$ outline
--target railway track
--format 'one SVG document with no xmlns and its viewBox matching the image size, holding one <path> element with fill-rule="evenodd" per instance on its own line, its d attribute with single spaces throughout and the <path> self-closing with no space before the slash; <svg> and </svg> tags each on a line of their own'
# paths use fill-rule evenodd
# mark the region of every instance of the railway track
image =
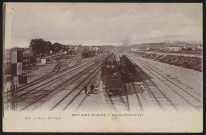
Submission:
<svg viewBox="0 0 206 135">
<path fill-rule="evenodd" d="M 117 111 L 117 107 L 116 109 L 115 104 L 112 98 L 112 97 L 106 89 L 105 91 L 106 93 L 112 106 L 112 108 L 116 113 Z"/>
<path fill-rule="evenodd" d="M 68 61 L 66 60 L 68 59 L 62 59 L 67 61 L 61 61 L 60 64 L 53 69 L 53 72 L 57 72 L 64 71 L 74 68 L 80 64 L 81 60 L 80 58 L 74 58 Z M 70 63 L 74 61 L 75 61 L 77 62 L 73 65 L 69 67 L 68 66 L 69 62 Z"/>
<path fill-rule="evenodd" d="M 26 90 L 28 88 L 30 88 L 40 83 L 43 83 L 41 82 L 46 80 L 44 79 L 48 80 L 53 77 L 57 75 L 60 75 L 59 77 L 56 77 L 56 79 L 62 78 L 69 73 L 75 72 L 76 71 L 82 68 L 83 67 L 84 67 L 89 64 L 89 62 L 93 61 L 92 60 L 90 61 L 86 61 L 86 63 L 78 67 L 77 66 L 79 65 L 77 65 L 74 67 L 73 68 L 77 67 L 77 68 L 70 71 L 67 71 L 70 69 L 63 70 L 59 72 L 53 72 L 50 74 L 43 77 L 38 80 L 34 81 L 23 87 L 17 88 L 17 92 L 20 92 Z M 34 88 L 31 88 L 33 89 L 29 91 L 31 91 L 35 89 L 35 88 L 39 88 L 47 83 L 53 82 L 55 79 L 51 79 L 53 80 L 47 81 L 41 85 Z M 100 57 L 98 57 L 95 59 L 97 61 L 102 58 Z M 63 73 L 63 75 L 61 75 L 59 74 Z"/>
<path fill-rule="evenodd" d="M 137 98 L 138 103 L 140 107 L 140 110 L 143 110 L 143 106 L 141 102 L 140 98 L 137 92 L 133 82 L 132 83 L 133 89 Z"/>
<path fill-rule="evenodd" d="M 65 89 L 66 86 L 70 84 L 75 84 L 75 81 L 77 85 L 72 88 L 72 90 L 68 91 L 70 92 L 66 91 L 64 93 L 62 98 L 61 96 L 61 98 L 57 103 L 55 98 L 55 100 L 56 104 L 52 106 L 50 110 L 53 110 L 58 106 L 64 101 L 65 104 L 66 101 L 70 101 L 66 104 L 63 105 L 65 105 L 63 109 L 62 107 L 61 110 L 63 110 L 67 109 L 70 104 L 72 104 L 72 103 L 78 96 L 83 90 L 83 89 L 82 85 L 86 83 L 88 84 L 95 76 L 96 76 L 96 71 L 98 74 L 99 70 L 100 70 L 99 68 L 101 64 L 101 63 L 100 61 L 98 65 L 94 65 L 90 68 L 89 69 L 84 71 L 85 72 L 80 73 L 76 76 L 72 78 L 71 79 L 68 84 L 68 81 L 66 81 L 67 83 L 57 91 L 55 93 L 59 92 L 61 90 Z M 90 74 L 83 78 L 80 77 L 83 76 L 87 74 L 88 72 L 92 72 Z M 92 78 L 92 79 L 89 78 L 94 74 L 95 74 Z M 44 100 L 47 101 L 52 98 L 50 97 L 51 98 Z M 87 79 L 90 79 L 88 83 L 87 81 L 89 80 Z M 40 105 L 39 106 L 35 108 L 35 109 L 39 107 Z M 78 93 L 75 95 L 73 94 Z M 42 102 L 41 104 L 43 104 Z M 97 71 L 98 69 L 98 72 Z M 74 97 L 71 97 L 72 96 Z"/>
<path fill-rule="evenodd" d="M 123 98 L 123 96 L 119 95 L 120 102 L 124 105 L 127 111 L 130 111 L 130 108 L 128 99 L 128 95 L 126 93 L 126 102 Z"/>
<path fill-rule="evenodd" d="M 94 64 L 88 68 L 85 70 L 84 70 L 76 75 L 67 79 L 63 83 L 59 84 L 58 85 L 58 86 L 51 90 L 38 97 L 38 98 L 32 101 L 30 101 L 30 103 L 23 107 L 21 110 L 25 110 L 26 109 L 32 105 L 36 103 L 49 95 L 49 94 L 54 93 L 60 91 L 65 88 L 68 84 L 71 84 L 78 80 L 82 75 L 83 73 L 85 74 L 90 71 L 91 71 L 91 68 L 94 68 L 96 64 Z M 101 58 L 100 62 L 97 63 L 101 63 L 101 60 L 104 60 L 102 59 Z M 79 86 L 83 83 L 81 83 L 77 86 Z M 106 58 L 105 56 L 104 58 Z"/>
<path fill-rule="evenodd" d="M 163 110 L 169 106 L 176 110 L 178 110 L 176 106 L 162 90 L 149 78 L 147 74 L 143 72 L 144 75 L 150 83 L 154 86 L 153 89 L 153 90 L 150 88 L 148 84 L 144 81 L 143 80 L 141 76 L 139 74 L 140 79 L 141 77 L 141 82 L 143 82 L 144 86 L 146 86 L 147 89 L 154 99 L 157 104 L 160 108 L 160 109 L 164 109 Z M 157 97 L 154 93 L 154 91 L 158 92 L 161 96 Z M 133 63 L 136 63 L 133 61 L 134 60 L 130 58 L 130 56 L 128 56 Z M 163 99 L 167 100 L 165 101 L 160 101 L 160 99 L 162 100 Z M 167 102 L 167 104 L 164 103 Z"/>
<path fill-rule="evenodd" d="M 158 72 L 157 70 L 151 67 L 152 66 L 147 64 L 149 63 L 144 62 L 136 57 L 135 58 L 136 62 L 140 63 L 143 68 L 145 69 L 152 75 L 156 78 L 157 78 L 160 83 L 161 81 L 161 84 L 164 84 L 168 89 L 169 90 L 174 93 L 175 93 L 177 97 L 178 95 L 183 101 L 184 102 L 185 102 L 191 106 L 196 110 L 198 111 L 200 110 L 199 108 L 202 104 L 202 103 L 198 98 L 193 95 L 192 95 L 188 92 L 182 88 L 174 82 Z M 153 81 L 153 84 L 157 87 L 155 83 Z"/>
<path fill-rule="evenodd" d="M 152 74 L 156 77 L 163 83 L 171 90 L 180 97 L 191 106 L 197 110 L 199 111 L 199 108 L 202 104 L 202 102 L 198 99 L 186 91 L 182 89 L 180 90 L 183 90 L 184 93 L 182 93 L 179 91 L 176 90 L 178 89 L 174 89 L 173 86 L 179 87 L 176 85 L 175 86 L 172 82 L 173 85 L 172 86 L 164 81 L 162 78 L 161 80 L 160 76 L 162 77 L 165 79 L 166 78 L 155 71 L 155 70 L 147 66 L 149 65 L 145 65 L 145 62 L 144 64 L 146 69 Z M 195 105 L 197 103 L 198 101 L 198 105 Z M 151 72 L 151 70 L 153 71 L 155 72 Z M 196 103 L 195 102 L 194 100 L 196 100 Z M 168 82 L 172 83 L 169 81 L 168 81 Z M 157 75 L 161 75 L 159 76 Z"/>
<path fill-rule="evenodd" d="M 17 87 L 17 92 L 30 87 L 37 84 L 42 81 L 46 79 L 50 78 L 55 75 L 57 74 L 59 74 L 54 71 L 56 70 L 62 65 L 59 59 L 57 64 L 52 71 L 39 78 L 38 78 L 31 82 L 25 85 L 24 85 Z M 79 62 L 75 64 L 75 65 L 68 69 L 63 70 L 60 72 L 59 73 L 61 73 L 66 71 L 72 68 L 76 68 L 74 67 L 78 66 Z M 76 59 L 78 58 L 73 58 L 70 60 Z M 4 94 L 7 94 L 7 92 L 4 92 Z M 12 91 L 8 91 L 9 93 Z"/>
<path fill-rule="evenodd" d="M 59 69 L 62 64 L 61 61 L 54 69 L 54 70 L 47 74 L 29 83 L 23 86 L 18 87 L 17 90 L 17 91 L 21 91 L 19 90 L 24 89 L 34 85 L 42 81 L 43 80 L 50 78 L 53 76 L 66 71 L 70 69 L 71 69 L 71 68 L 63 70 L 60 72 L 56 73 L 55 71 Z M 74 65 L 72 68 L 76 67 L 77 66 L 78 66 L 79 63 L 76 64 L 78 65 Z M 70 59 L 73 60 L 78 58 L 72 58 L 74 59 Z"/>
<path fill-rule="evenodd" d="M 99 65 L 98 67 L 96 66 L 95 65 L 94 70 L 90 71 L 91 73 L 84 78 L 79 79 L 77 84 L 79 85 L 74 86 L 70 92 L 68 93 L 62 98 L 54 105 L 53 106 L 50 110 L 53 110 L 57 108 L 58 105 L 59 106 L 63 106 L 58 108 L 59 109 L 63 110 L 67 109 L 70 104 L 72 104 L 75 99 L 79 96 L 80 96 L 80 94 L 84 89 L 84 84 L 89 85 L 89 84 L 96 75 L 98 72 L 99 74 Z M 85 95 L 83 99 L 85 98 L 86 100 L 87 95 Z M 84 100 L 80 101 L 83 103 Z M 61 102 L 65 101 L 64 102 L 64 103 Z M 70 102 L 65 102 L 68 101 Z M 64 105 L 59 105 L 62 104 Z"/>
<path fill-rule="evenodd" d="M 76 71 L 80 71 L 81 70 L 86 71 L 84 70 L 89 71 L 87 70 L 91 68 L 91 66 L 93 66 L 97 63 L 94 63 L 94 64 L 83 67 L 81 66 L 82 67 L 75 69 L 77 70 L 72 70 L 72 72 L 68 72 L 68 74 L 64 74 L 64 75 L 53 79 L 39 86 L 34 88 L 34 89 L 28 91 L 16 97 L 18 98 L 26 95 L 27 94 L 32 93 L 30 92 L 35 92 L 35 91 L 37 92 L 42 89 L 44 89 L 48 87 L 48 88 L 52 86 L 54 83 L 59 83 L 57 82 L 61 83 L 62 79 L 64 82 L 64 78 L 68 76 L 68 75 L 72 76 L 70 78 L 76 77 L 76 74 L 72 75 L 72 73 L 76 73 Z M 79 74 L 78 72 L 77 75 Z"/>
<path fill-rule="evenodd" d="M 57 69 L 58 71 L 58 69 L 62 64 L 61 59 L 58 59 L 57 62 L 57 64 L 54 68 L 50 73 L 52 72 L 55 72 Z M 49 73 L 48 73 L 48 74 L 49 74 Z"/>
<path fill-rule="evenodd" d="M 112 109 L 116 112 L 121 111 L 125 111 L 125 110 L 129 112 L 130 110 L 129 102 L 127 92 L 125 98 L 127 99 L 124 99 L 122 95 L 114 96 L 113 96 L 110 94 L 109 94 L 108 90 L 105 90 L 105 92 L 109 100 L 108 103 L 109 101 L 109 105 L 111 105 Z"/>
<path fill-rule="evenodd" d="M 127 110 L 130 111 L 129 96 L 128 95 L 127 87 L 125 90 L 126 92 L 126 100 Z"/>
<path fill-rule="evenodd" d="M 191 94 L 187 91 L 188 89 L 187 88 L 185 89 L 180 86 L 175 83 L 177 82 L 175 82 L 170 79 L 169 79 L 158 72 L 155 68 L 152 68 L 148 65 L 149 64 L 139 59 L 139 61 L 143 64 L 149 69 L 153 71 L 158 75 L 166 80 L 170 83 L 174 85 L 172 86 L 174 86 L 179 89 L 181 90 L 186 94 L 187 94 L 192 98 L 201 103 L 203 103 L 199 98 Z M 161 78 L 160 80 L 162 80 Z"/>
<path fill-rule="evenodd" d="M 18 91 L 17 99 L 21 100 L 20 101 L 24 100 L 24 98 L 21 99 L 21 97 L 24 97 L 28 95 L 35 94 L 35 92 L 42 92 L 39 90 L 43 89 L 49 85 L 51 85 L 56 82 L 61 80 L 68 75 L 72 75 L 71 74 L 83 69 L 83 68 L 88 69 L 90 65 L 89 66 L 89 62 L 87 63 L 86 63 L 80 66 L 79 67 L 72 70 L 68 72 L 64 73 L 64 74 L 54 78 L 54 79 L 44 81 L 43 83 L 32 88 L 33 87 L 29 87 L 32 89 L 27 89 L 27 91 L 23 90 L 25 91 Z M 93 65 L 100 60 L 105 58 L 106 56 L 107 58 L 106 54 L 105 56 L 99 57 L 98 58 L 93 60 L 94 63 L 91 65 Z"/>
<path fill-rule="evenodd" d="M 84 79 L 81 83 L 81 84 L 86 81 L 86 79 L 89 81 L 85 83 L 87 83 L 88 86 L 90 83 L 94 78 L 100 71 L 100 66 L 95 70 L 96 71 L 91 74 L 93 75 L 88 76 L 88 78 Z M 68 110 L 68 108 L 73 102 L 80 94 L 84 89 L 82 86 L 79 91 L 74 97 L 73 99 L 72 97 L 72 100 L 66 104 L 66 105 L 63 110 L 67 110 L 66 109 Z M 76 87 L 76 90 L 79 86 L 80 87 L 80 85 Z M 82 100 L 82 104 L 83 102 L 85 100 Z M 85 98 L 87 97 L 86 95 Z"/>
</svg>

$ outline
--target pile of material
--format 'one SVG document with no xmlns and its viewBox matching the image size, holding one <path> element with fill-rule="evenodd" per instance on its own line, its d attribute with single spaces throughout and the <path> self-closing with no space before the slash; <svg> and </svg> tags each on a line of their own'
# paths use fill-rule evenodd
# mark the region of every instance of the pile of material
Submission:
<svg viewBox="0 0 206 135">
<path fill-rule="evenodd" d="M 168 54 L 159 54 L 151 53 L 140 52 L 136 53 L 136 54 L 144 58 L 146 58 L 158 61 L 169 64 L 182 67 L 198 71 L 200 71 L 201 73 L 202 69 L 201 65 L 202 63 L 202 58 L 198 57 L 181 56 Z"/>
</svg>

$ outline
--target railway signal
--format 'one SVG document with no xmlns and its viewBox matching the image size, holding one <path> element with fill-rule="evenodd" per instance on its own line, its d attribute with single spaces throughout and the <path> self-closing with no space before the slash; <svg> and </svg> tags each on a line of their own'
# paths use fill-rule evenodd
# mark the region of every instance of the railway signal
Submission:
<svg viewBox="0 0 206 135">
<path fill-rule="evenodd" d="M 17 109 L 17 99 L 16 101 L 17 95 L 17 88 L 18 80 L 20 79 L 18 79 L 21 74 L 22 76 L 22 51 L 19 50 L 15 50 L 11 52 L 11 78 L 12 76 L 11 81 L 11 91 L 12 109 L 15 110 Z M 9 94 L 8 92 L 7 94 Z"/>
</svg>

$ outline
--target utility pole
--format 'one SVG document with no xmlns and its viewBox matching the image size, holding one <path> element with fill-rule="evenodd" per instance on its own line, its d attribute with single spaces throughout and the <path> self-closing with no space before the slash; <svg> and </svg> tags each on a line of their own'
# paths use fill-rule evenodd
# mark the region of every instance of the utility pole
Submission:
<svg viewBox="0 0 206 135">
<path fill-rule="evenodd" d="M 12 75 L 11 86 L 11 106 L 12 110 L 14 110 L 15 112 L 16 108 L 16 87 L 14 83 L 14 78 Z M 8 93 L 7 92 L 7 94 L 8 94 Z"/>
</svg>

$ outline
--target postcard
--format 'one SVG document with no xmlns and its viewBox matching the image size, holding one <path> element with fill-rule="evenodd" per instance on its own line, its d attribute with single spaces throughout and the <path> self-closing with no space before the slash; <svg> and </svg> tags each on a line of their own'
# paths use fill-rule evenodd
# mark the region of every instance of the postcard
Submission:
<svg viewBox="0 0 206 135">
<path fill-rule="evenodd" d="M 171 133 L 203 133 L 203 26 L 203 3 L 65 3 L 53 3 L 5 2 L 3 9 L 3 26 L 4 30 L 3 47 L 3 86 L 2 90 L 3 108 L 3 132 L 101 132 L 160 133 L 164 132 Z"/>
</svg>

